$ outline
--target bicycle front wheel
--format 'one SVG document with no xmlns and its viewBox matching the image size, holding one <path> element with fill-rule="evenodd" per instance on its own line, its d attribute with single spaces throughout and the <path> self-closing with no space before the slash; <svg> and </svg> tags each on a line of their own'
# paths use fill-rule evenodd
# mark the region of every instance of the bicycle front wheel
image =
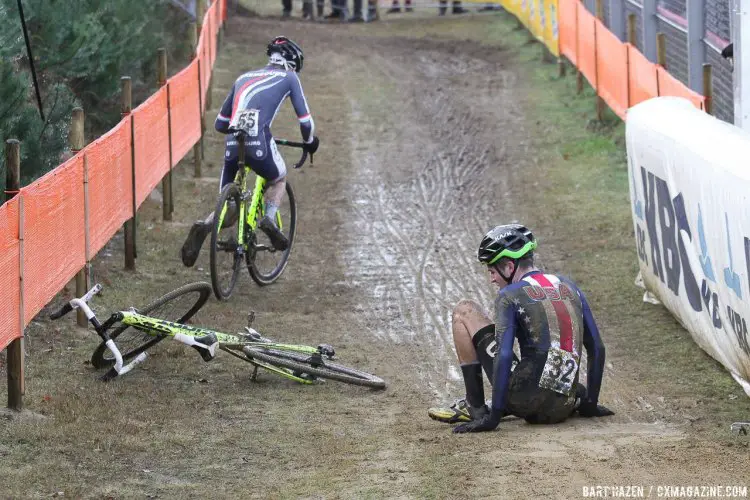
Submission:
<svg viewBox="0 0 750 500">
<path fill-rule="evenodd" d="M 278 210 L 276 220 L 278 227 L 282 230 L 289 240 L 289 247 L 283 251 L 277 251 L 260 228 L 255 231 L 255 240 L 248 249 L 246 256 L 246 262 L 250 276 L 260 286 L 268 285 L 276 281 L 282 274 L 287 264 L 293 244 L 296 231 L 297 213 L 295 195 L 292 187 L 287 179 L 286 184 L 286 194 Z"/>
<path fill-rule="evenodd" d="M 386 387 L 385 381 L 379 377 L 363 371 L 335 363 L 325 361 L 321 364 L 313 364 L 311 358 L 304 355 L 276 350 L 265 349 L 247 346 L 241 350 L 247 357 L 276 366 L 289 369 L 298 374 L 307 374 L 325 379 L 332 380 L 354 385 L 365 386 L 378 389 L 382 389 Z"/>
<path fill-rule="evenodd" d="M 151 317 L 181 323 L 185 323 L 197 313 L 207 301 L 211 293 L 211 286 L 204 282 L 197 282 L 183 286 L 164 295 L 142 308 L 136 309 L 137 312 Z M 125 361 L 129 360 L 153 346 L 165 338 L 165 335 L 151 335 L 136 329 L 128 325 L 121 325 L 110 332 L 109 337 L 115 341 Z M 103 341 L 92 354 L 91 363 L 97 369 L 111 368 L 115 363 L 115 358 Z"/>
<path fill-rule="evenodd" d="M 227 300 L 231 295 L 236 283 L 241 265 L 243 249 L 242 244 L 238 240 L 239 233 L 238 226 L 241 197 L 240 188 L 234 183 L 230 183 L 223 188 L 219 197 L 214 214 L 213 227 L 211 236 L 210 255 L 210 272 L 214 293 L 219 300 Z"/>
</svg>

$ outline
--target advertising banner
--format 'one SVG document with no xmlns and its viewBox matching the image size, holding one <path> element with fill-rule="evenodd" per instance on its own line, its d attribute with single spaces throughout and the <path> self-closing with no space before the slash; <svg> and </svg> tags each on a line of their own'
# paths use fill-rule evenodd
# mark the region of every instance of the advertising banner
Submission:
<svg viewBox="0 0 750 500">
<path fill-rule="evenodd" d="M 750 320 L 750 174 L 746 159 L 750 158 L 750 134 L 698 110 L 689 100 L 675 97 L 657 97 L 645 101 L 629 109 L 626 125 L 626 139 L 632 213 L 638 261 L 644 284 L 690 333 L 697 344 L 725 367 L 750 397 L 750 338 L 747 325 Z"/>
</svg>

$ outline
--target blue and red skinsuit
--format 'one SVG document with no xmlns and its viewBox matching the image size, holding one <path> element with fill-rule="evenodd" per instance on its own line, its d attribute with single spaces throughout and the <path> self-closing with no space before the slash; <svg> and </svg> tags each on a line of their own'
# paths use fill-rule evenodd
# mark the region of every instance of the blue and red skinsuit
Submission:
<svg viewBox="0 0 750 500">
<path fill-rule="evenodd" d="M 246 163 L 257 173 L 272 183 L 286 175 L 286 168 L 277 150 L 271 134 L 270 127 L 284 100 L 289 96 L 299 121 L 303 142 L 311 142 L 314 134 L 314 123 L 297 72 L 288 71 L 277 65 L 270 64 L 260 69 L 251 71 L 238 77 L 224 102 L 215 122 L 216 130 L 227 135 L 226 141 L 225 164 L 222 173 L 221 187 L 233 180 L 238 168 L 238 143 L 234 135 L 229 134 L 229 125 L 234 115 L 238 110 L 255 109 L 259 110 L 258 123 L 258 136 L 246 139 Z"/>
<path fill-rule="evenodd" d="M 492 411 L 502 414 L 505 409 L 508 389 L 510 381 L 514 339 L 518 339 L 522 358 L 546 353 L 554 345 L 566 351 L 577 353 L 580 360 L 581 342 L 586 350 L 588 364 L 586 401 L 597 404 L 604 370 L 605 350 L 596 324 L 584 295 L 572 281 L 564 277 L 533 271 L 526 274 L 517 282 L 507 286 L 499 291 L 495 303 L 496 318 L 495 331 L 498 353 L 495 360 L 492 402 Z"/>
</svg>

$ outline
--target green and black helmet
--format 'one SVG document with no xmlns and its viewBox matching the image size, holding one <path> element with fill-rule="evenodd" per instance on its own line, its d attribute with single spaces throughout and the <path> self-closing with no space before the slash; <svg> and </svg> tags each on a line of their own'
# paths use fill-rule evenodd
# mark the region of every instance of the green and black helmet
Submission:
<svg viewBox="0 0 750 500">
<path fill-rule="evenodd" d="M 505 257 L 516 260 L 529 255 L 536 249 L 537 243 L 531 231 L 525 226 L 518 224 L 507 224 L 498 226 L 489 231 L 483 238 L 480 244 L 477 255 L 479 261 L 489 266 L 495 264 L 503 257 Z"/>
</svg>

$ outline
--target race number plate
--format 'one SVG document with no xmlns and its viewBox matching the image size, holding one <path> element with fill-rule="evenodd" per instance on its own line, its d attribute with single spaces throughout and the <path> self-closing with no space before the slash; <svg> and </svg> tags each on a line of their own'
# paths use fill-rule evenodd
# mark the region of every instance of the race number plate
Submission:
<svg viewBox="0 0 750 500">
<path fill-rule="evenodd" d="M 259 110 L 255 109 L 245 109 L 235 114 L 230 124 L 230 128 L 236 130 L 241 130 L 251 137 L 256 137 L 258 134 L 258 126 Z"/>
<path fill-rule="evenodd" d="M 578 364 L 579 360 L 576 354 L 554 347 L 550 347 L 544 369 L 539 381 L 539 387 L 551 390 L 567 396 L 571 394 L 578 369 Z"/>
</svg>

